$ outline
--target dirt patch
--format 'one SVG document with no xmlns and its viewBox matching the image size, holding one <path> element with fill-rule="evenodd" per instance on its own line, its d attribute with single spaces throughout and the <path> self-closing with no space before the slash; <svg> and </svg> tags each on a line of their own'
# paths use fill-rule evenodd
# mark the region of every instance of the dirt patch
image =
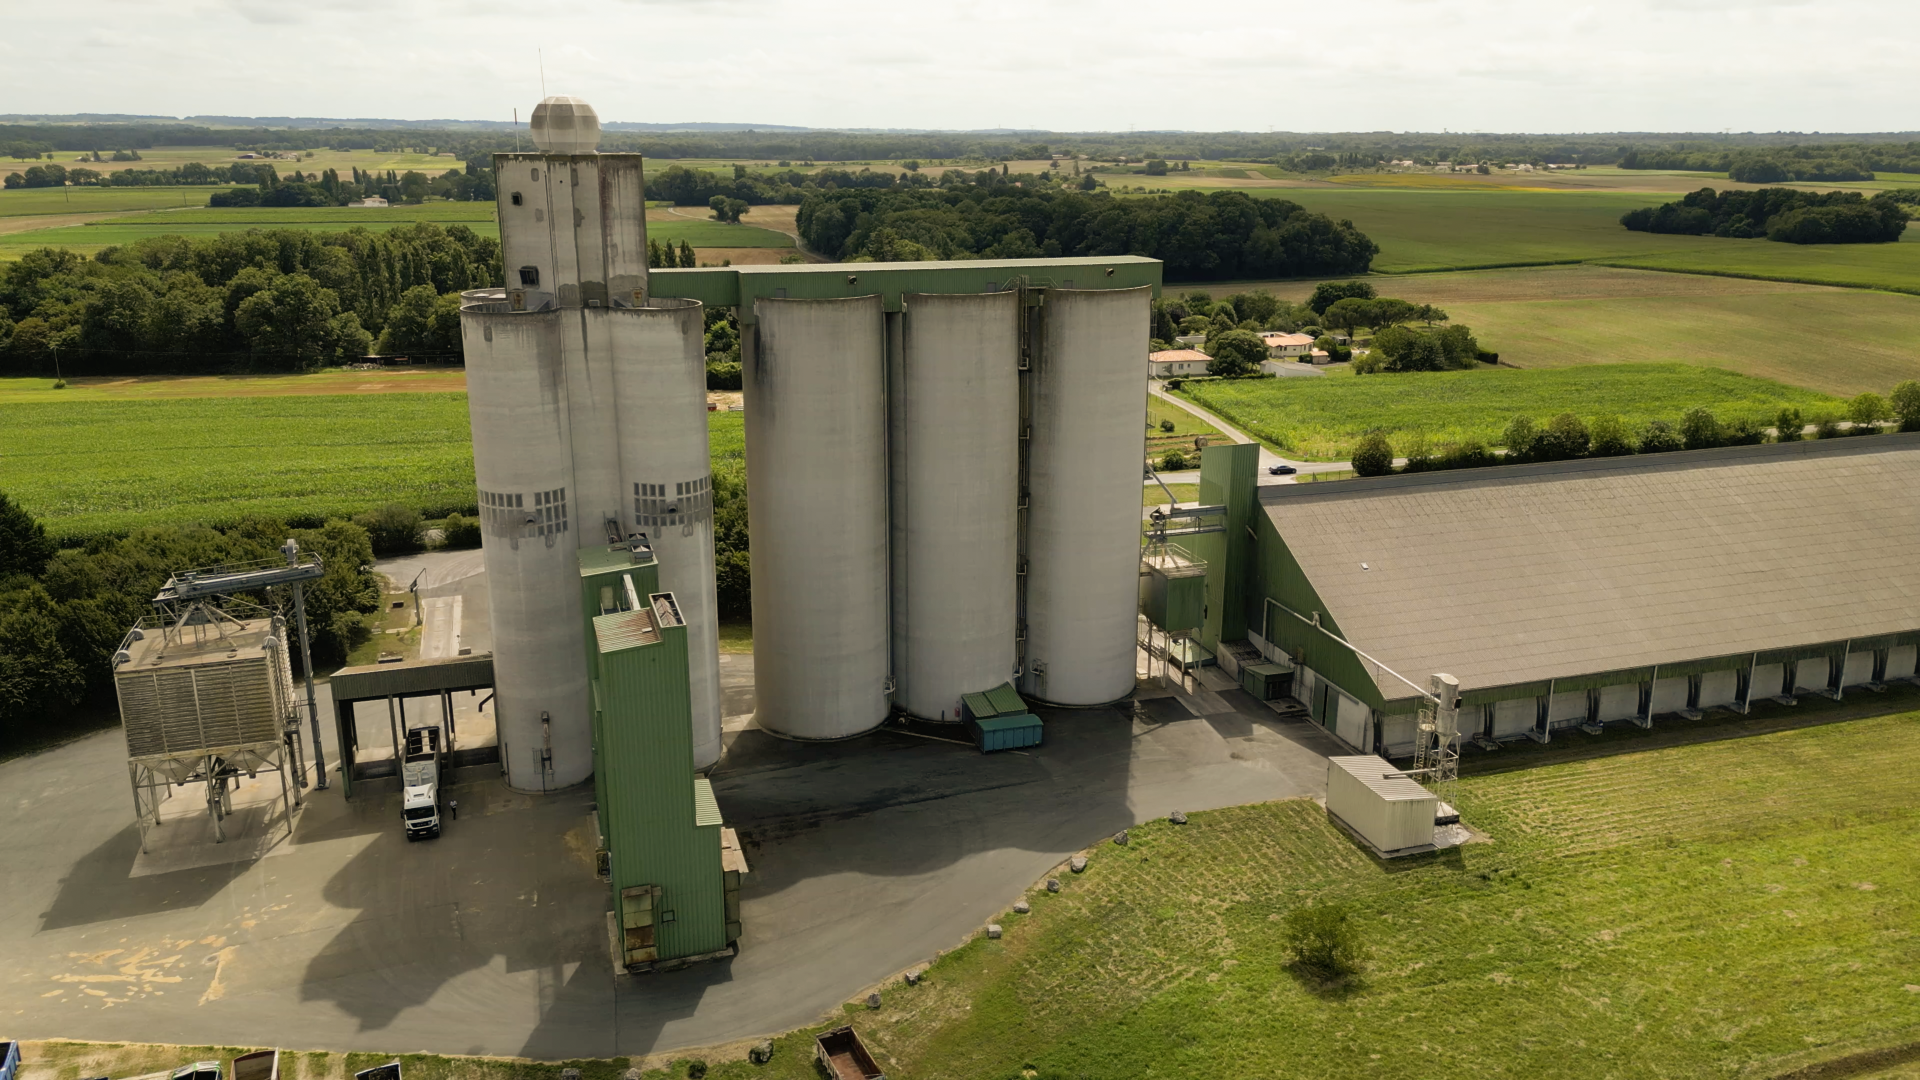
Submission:
<svg viewBox="0 0 1920 1080">
<path fill-rule="evenodd" d="M 388 368 L 375 371 L 333 371 L 304 375 L 164 376 L 130 378 L 110 377 L 81 377 L 70 379 L 70 390 L 35 395 L 33 400 L 53 400 L 55 394 L 62 400 L 307 396 L 466 391 L 464 368 Z M 21 395 L 9 394 L 0 386 L 0 400 L 22 400 Z"/>
</svg>

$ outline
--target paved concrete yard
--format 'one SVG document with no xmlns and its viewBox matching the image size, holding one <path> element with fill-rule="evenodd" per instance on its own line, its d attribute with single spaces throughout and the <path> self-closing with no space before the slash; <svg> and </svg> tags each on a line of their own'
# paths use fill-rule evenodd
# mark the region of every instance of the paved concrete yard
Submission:
<svg viewBox="0 0 1920 1080">
<path fill-rule="evenodd" d="M 1232 711 L 1201 718 L 1173 697 L 1138 703 L 1130 710 L 1046 711 L 1049 743 L 1031 754 L 976 755 L 971 749 L 886 732 L 841 745 L 788 744 L 753 729 L 735 733 L 714 780 L 730 822 L 741 829 L 754 868 L 745 885 L 743 954 L 727 963 L 624 981 L 616 996 L 601 920 L 607 894 L 591 872 L 590 788 L 538 799 L 511 793 L 490 776 L 456 784 L 461 813 L 437 842 L 407 844 L 391 795 L 342 802 L 337 788 L 310 796 L 293 838 L 256 859 L 135 875 L 137 846 L 117 729 L 0 769 L 0 953 L 11 961 L 0 985 L 0 1015 L 18 1036 L 532 1055 L 547 1058 L 635 1053 L 735 1039 L 802 1024 L 868 985 L 957 942 L 1069 853 L 1121 828 L 1165 813 L 1320 792 L 1329 742 L 1311 725 L 1285 722 L 1236 690 L 1223 692 Z"/>
<path fill-rule="evenodd" d="M 605 944 L 606 891 L 591 872 L 590 786 L 541 799 L 509 793 L 490 769 L 470 770 L 452 789 L 461 811 L 438 841 L 409 845 L 401 835 L 396 798 L 371 792 L 348 805 L 334 788 L 310 796 L 292 838 L 260 856 L 235 843 L 230 861 L 136 874 L 137 841 L 118 730 L 0 766 L 0 950 L 0 1024 L 12 1036 L 568 1057 L 631 1054 L 738 1039 L 804 1024 L 868 986 L 961 940 L 1067 855 L 1124 827 L 1168 813 L 1322 792 L 1329 738 L 1308 723 L 1286 721 L 1236 689 L 1093 710 L 1046 710 L 1048 744 L 1032 752 L 992 755 L 890 732 L 836 745 L 786 743 L 734 722 L 714 781 L 729 822 L 740 829 L 753 869 L 745 884 L 743 954 L 728 962 L 615 982 Z M 728 713 L 750 706 L 751 657 L 727 661 Z"/>
</svg>

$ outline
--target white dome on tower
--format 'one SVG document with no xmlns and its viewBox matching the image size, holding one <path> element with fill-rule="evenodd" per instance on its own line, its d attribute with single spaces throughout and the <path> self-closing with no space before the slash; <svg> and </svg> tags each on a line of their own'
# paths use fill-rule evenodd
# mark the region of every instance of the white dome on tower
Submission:
<svg viewBox="0 0 1920 1080">
<path fill-rule="evenodd" d="M 537 148 L 544 153 L 560 155 L 595 154 L 602 134 L 596 111 L 584 100 L 570 96 L 549 96 L 535 107 L 529 122 L 531 137 Z"/>
</svg>

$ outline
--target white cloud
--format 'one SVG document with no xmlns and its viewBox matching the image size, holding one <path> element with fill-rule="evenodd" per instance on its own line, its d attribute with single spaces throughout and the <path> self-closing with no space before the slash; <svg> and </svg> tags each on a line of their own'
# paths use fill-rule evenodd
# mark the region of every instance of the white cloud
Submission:
<svg viewBox="0 0 1920 1080">
<path fill-rule="evenodd" d="M 586 96 L 608 120 L 697 120 L 867 127 L 1035 127 L 1059 130 L 1192 129 L 1591 131 L 1618 130 L 1883 130 L 1919 127 L 1902 100 L 1920 27 L 1920 5 L 1894 0 L 1622 0 L 1554 5 L 1525 0 L 1352 0 L 1330 3 L 979 0 L 965 5 L 823 0 L 327 0 L 291 8 L 281 0 L 102 0 L 93 4 L 16 5 L 0 47 L 0 107 L 8 111 L 473 118 L 506 118 L 539 98 L 538 48 L 544 50 L 548 91 Z"/>
</svg>

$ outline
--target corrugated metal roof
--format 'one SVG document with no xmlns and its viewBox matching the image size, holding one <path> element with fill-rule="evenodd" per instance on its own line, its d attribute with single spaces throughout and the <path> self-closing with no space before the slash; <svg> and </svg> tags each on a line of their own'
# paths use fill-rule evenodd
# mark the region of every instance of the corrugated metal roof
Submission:
<svg viewBox="0 0 1920 1080">
<path fill-rule="evenodd" d="M 1334 484 L 1262 487 L 1263 507 L 1347 640 L 1411 679 L 1446 670 L 1472 689 L 1920 629 L 1920 434 L 1881 436 L 1385 478 Z M 1388 700 L 1409 696 L 1407 686 L 1383 672 L 1375 678 Z"/>
<path fill-rule="evenodd" d="M 1026 704 L 1010 683 L 1005 683 L 987 692 L 986 696 L 997 714 L 1002 715 L 1022 713 L 1026 711 Z"/>
<path fill-rule="evenodd" d="M 1367 787 L 1385 801 L 1406 801 L 1435 800 L 1435 795 L 1415 781 L 1407 777 L 1384 759 L 1373 755 L 1337 756 L 1328 758 L 1330 765 L 1339 768 Z"/>
<path fill-rule="evenodd" d="M 661 639 L 650 608 L 643 608 L 596 617 L 593 621 L 600 653 L 609 653 L 636 646 L 658 644 Z"/>
<path fill-rule="evenodd" d="M 696 826 L 718 826 L 723 824 L 723 817 L 710 781 L 705 778 L 695 778 L 693 790 Z"/>
<path fill-rule="evenodd" d="M 493 686 L 494 680 L 492 653 L 479 653 L 467 656 L 409 660 L 404 663 L 365 665 L 338 669 L 330 678 L 331 692 L 334 701 L 363 700 L 380 697 Z"/>
</svg>

